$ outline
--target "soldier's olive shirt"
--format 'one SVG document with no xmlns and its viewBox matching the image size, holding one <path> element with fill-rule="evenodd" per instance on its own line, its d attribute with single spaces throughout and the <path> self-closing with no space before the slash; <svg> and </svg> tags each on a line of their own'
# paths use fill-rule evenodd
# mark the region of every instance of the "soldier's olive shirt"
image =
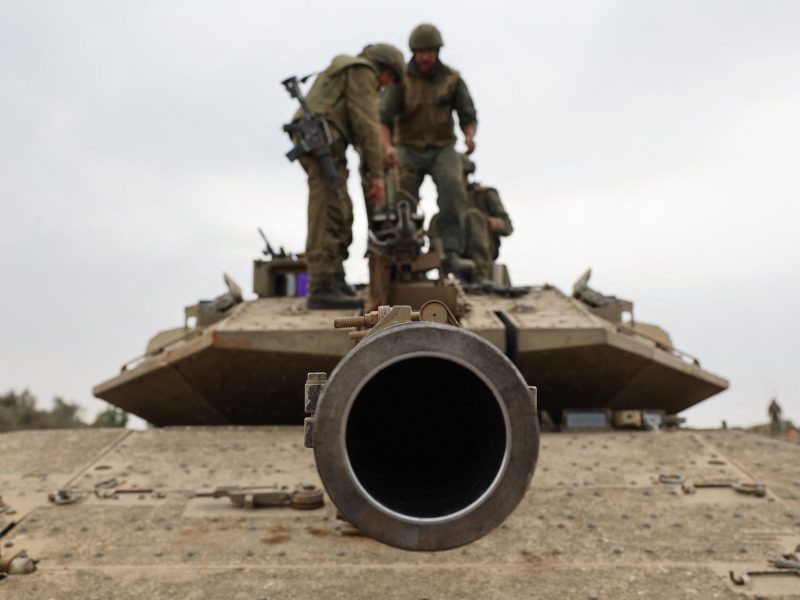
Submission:
<svg viewBox="0 0 800 600">
<path fill-rule="evenodd" d="M 407 65 L 406 75 L 400 84 L 393 84 L 385 89 L 380 100 L 380 122 L 394 130 L 395 142 L 422 150 L 428 147 L 441 147 L 454 144 L 456 140 L 454 128 L 453 110 L 457 114 L 461 129 L 469 125 L 477 124 L 477 112 L 468 89 L 459 72 L 438 61 L 431 76 L 422 76 L 413 58 Z"/>
<path fill-rule="evenodd" d="M 311 111 L 325 117 L 331 123 L 335 146 L 338 139 L 344 141 L 344 145 L 350 144 L 358 147 L 365 167 L 366 175 L 371 178 L 383 177 L 384 162 L 378 117 L 379 103 L 379 76 L 377 66 L 365 58 L 341 55 L 334 58 L 330 66 L 317 77 L 307 96 L 307 101 Z M 295 121 L 303 115 L 299 110 L 294 117 Z"/>
<path fill-rule="evenodd" d="M 479 183 L 470 183 L 467 187 L 468 202 L 470 208 L 476 208 L 485 214 L 496 219 L 497 227 L 492 233 L 493 236 L 509 236 L 513 231 L 513 226 L 510 218 L 501 201 L 499 194 L 495 188 L 481 186 Z"/>
</svg>

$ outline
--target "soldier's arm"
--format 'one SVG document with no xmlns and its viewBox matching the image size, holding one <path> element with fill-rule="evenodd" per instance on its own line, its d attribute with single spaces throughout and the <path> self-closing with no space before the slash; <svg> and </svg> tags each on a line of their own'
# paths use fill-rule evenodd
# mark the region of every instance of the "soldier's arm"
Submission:
<svg viewBox="0 0 800 600">
<path fill-rule="evenodd" d="M 390 168 L 396 166 L 398 163 L 398 156 L 397 151 L 392 139 L 392 130 L 381 122 L 380 128 L 381 130 L 381 140 L 383 147 L 386 166 Z"/>
<path fill-rule="evenodd" d="M 367 176 L 371 178 L 381 178 L 383 174 L 383 157 L 380 128 L 378 119 L 379 99 L 376 76 L 373 70 L 365 66 L 356 66 L 348 68 L 345 102 L 346 100 L 348 117 L 354 138 L 353 143 L 360 148 Z"/>
<path fill-rule="evenodd" d="M 459 78 L 454 95 L 453 104 L 458 117 L 460 127 L 464 135 L 465 141 L 467 148 L 467 154 L 471 154 L 475 148 L 474 136 L 477 130 L 477 112 L 473 100 L 469 91 L 463 78 Z"/>
<path fill-rule="evenodd" d="M 511 220 L 500 199 L 499 194 L 495 188 L 488 188 L 486 191 L 486 205 L 491 221 L 491 228 L 494 233 L 501 236 L 507 236 L 513 234 L 513 226 Z"/>
<path fill-rule="evenodd" d="M 398 163 L 397 152 L 393 142 L 393 130 L 395 119 L 402 109 L 402 90 L 400 84 L 392 84 L 384 89 L 380 96 L 380 104 L 379 117 L 381 124 L 381 139 L 384 150 L 386 163 L 388 167 L 393 167 Z"/>
<path fill-rule="evenodd" d="M 380 122 L 391 132 L 394 126 L 395 118 L 399 115 L 402 110 L 402 89 L 400 84 L 395 83 L 386 87 L 380 95 Z"/>
</svg>

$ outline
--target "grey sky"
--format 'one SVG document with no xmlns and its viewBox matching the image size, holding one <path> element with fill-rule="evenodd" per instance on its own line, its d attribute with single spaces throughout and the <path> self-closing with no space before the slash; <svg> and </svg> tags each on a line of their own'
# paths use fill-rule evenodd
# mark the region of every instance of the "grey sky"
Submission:
<svg viewBox="0 0 800 600">
<path fill-rule="evenodd" d="M 289 143 L 279 127 L 295 109 L 279 82 L 288 75 L 320 70 L 336 53 L 357 53 L 366 42 L 389 41 L 405 49 L 408 31 L 421 20 L 441 27 L 446 45 L 441 58 L 462 71 L 479 107 L 478 179 L 499 188 L 517 230 L 502 248 L 515 283 L 551 282 L 566 290 L 585 268 L 592 265 L 597 289 L 635 300 L 637 318 L 665 326 L 678 347 L 700 357 L 704 366 L 731 379 L 731 390 L 687 412 L 693 425 L 765 421 L 768 396 L 777 395 L 788 416 L 800 421 L 796 302 L 800 294 L 800 244 L 796 241 L 800 194 L 800 3 L 719 1 L 715 2 L 622 1 L 493 3 L 475 2 L 334 3 L 196 2 L 0 2 L 0 179 L 2 183 L 0 333 L 0 391 L 28 387 L 43 400 L 59 394 L 97 411 L 89 389 L 142 351 L 149 335 L 181 322 L 183 306 L 223 292 L 222 271 L 250 286 L 250 260 L 261 247 L 255 228 L 262 225 L 274 243 L 301 250 L 305 239 L 305 184 L 301 169 L 283 159 Z M 351 280 L 364 279 L 364 215 L 356 180 L 350 180 L 358 214 L 348 271 Z M 425 185 L 423 208 L 435 212 L 435 190 Z"/>
</svg>

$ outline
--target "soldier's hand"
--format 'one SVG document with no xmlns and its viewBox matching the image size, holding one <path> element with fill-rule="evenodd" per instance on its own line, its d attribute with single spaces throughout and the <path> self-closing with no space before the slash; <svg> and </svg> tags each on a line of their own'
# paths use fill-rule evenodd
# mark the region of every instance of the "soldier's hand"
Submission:
<svg viewBox="0 0 800 600">
<path fill-rule="evenodd" d="M 385 146 L 385 157 L 386 167 L 391 168 L 397 166 L 399 163 L 397 155 L 397 151 L 395 146 L 390 144 L 390 145 Z"/>
<path fill-rule="evenodd" d="M 486 217 L 488 225 L 489 230 L 490 232 L 494 232 L 497 228 L 497 224 L 494 218 L 488 215 Z"/>
<path fill-rule="evenodd" d="M 473 137 L 471 136 L 466 136 L 465 139 L 466 150 L 466 154 L 468 155 L 472 154 L 475 150 L 476 146 L 476 144 Z"/>
<path fill-rule="evenodd" d="M 384 178 L 372 178 L 370 181 L 370 186 L 366 196 L 367 201 L 374 206 L 385 206 Z"/>
</svg>

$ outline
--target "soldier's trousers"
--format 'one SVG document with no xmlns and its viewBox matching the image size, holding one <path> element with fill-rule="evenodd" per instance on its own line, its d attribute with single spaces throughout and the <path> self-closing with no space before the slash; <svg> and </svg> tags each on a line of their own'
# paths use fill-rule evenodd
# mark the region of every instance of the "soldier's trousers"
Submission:
<svg viewBox="0 0 800 600">
<path fill-rule="evenodd" d="M 309 292 L 316 292 L 333 285 L 336 276 L 344 273 L 343 263 L 348 258 L 348 249 L 352 241 L 353 208 L 346 186 L 348 175 L 344 145 L 335 144 L 332 149 L 333 157 L 339 176 L 339 193 L 334 189 L 317 159 L 307 155 L 300 158 L 300 162 L 307 174 L 309 190 L 308 205 L 308 222 L 306 252 L 306 259 L 309 275 Z"/>
<path fill-rule="evenodd" d="M 408 197 L 419 201 L 419 189 L 426 174 L 431 176 L 437 188 L 438 216 L 438 231 L 443 243 L 445 254 L 462 254 L 465 246 L 464 221 L 467 204 L 467 197 L 463 181 L 462 168 L 460 161 L 453 145 L 441 147 L 431 147 L 421 150 L 407 146 L 399 145 L 398 152 L 401 173 L 400 178 L 400 189 L 407 193 L 399 195 L 396 200 Z"/>
<path fill-rule="evenodd" d="M 467 212 L 465 221 L 466 231 L 466 244 L 464 256 L 473 260 L 476 264 L 476 270 L 475 275 L 480 278 L 490 279 L 492 275 L 492 264 L 495 253 L 495 243 L 490 231 L 487 219 L 487 215 L 477 208 L 470 208 Z"/>
<path fill-rule="evenodd" d="M 492 265 L 496 250 L 495 242 L 488 226 L 487 215 L 477 208 L 471 208 L 466 211 L 465 226 L 465 250 L 462 256 L 473 260 L 476 264 L 476 271 L 474 275 L 482 279 L 490 279 L 492 275 Z M 437 214 L 431 220 L 428 232 L 431 238 L 439 237 L 439 215 Z"/>
</svg>

